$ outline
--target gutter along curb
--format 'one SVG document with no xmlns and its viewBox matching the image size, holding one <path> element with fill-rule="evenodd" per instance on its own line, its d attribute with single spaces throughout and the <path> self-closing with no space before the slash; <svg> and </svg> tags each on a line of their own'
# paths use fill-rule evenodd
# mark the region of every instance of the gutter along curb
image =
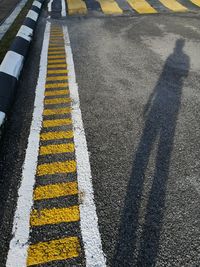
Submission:
<svg viewBox="0 0 200 267">
<path fill-rule="evenodd" d="M 27 55 L 31 40 L 32 40 L 33 34 L 42 6 L 44 0 L 35 0 L 25 19 L 10 47 L 3 60 L 0 66 L 0 129 L 3 124 L 5 120 L 6 116 L 10 109 L 15 97 L 16 89 L 18 80 L 22 69 L 24 64 L 24 61 Z"/>
</svg>

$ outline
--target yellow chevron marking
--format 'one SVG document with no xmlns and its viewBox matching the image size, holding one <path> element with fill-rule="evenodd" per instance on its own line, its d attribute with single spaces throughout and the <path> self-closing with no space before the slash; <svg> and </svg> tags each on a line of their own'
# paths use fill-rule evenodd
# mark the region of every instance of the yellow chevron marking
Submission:
<svg viewBox="0 0 200 267">
<path fill-rule="evenodd" d="M 50 83 L 45 85 L 46 88 L 59 88 L 68 87 L 68 83 L 64 82 L 62 83 Z"/>
<path fill-rule="evenodd" d="M 70 206 L 72 207 L 62 208 L 45 209 L 41 210 L 32 210 L 30 221 L 31 226 L 38 226 L 45 225 L 62 223 L 66 222 L 71 222 L 80 221 L 79 208 L 78 206 Z"/>
<path fill-rule="evenodd" d="M 64 108 L 48 109 L 44 109 L 43 114 L 45 116 L 56 115 L 67 114 L 71 112 L 71 108 L 69 106 L 68 108 Z"/>
<path fill-rule="evenodd" d="M 70 161 L 60 162 L 49 163 L 38 165 L 37 170 L 37 175 L 40 176 L 45 175 L 49 175 L 63 173 L 72 173 L 76 171 L 76 162 L 73 160 Z"/>
<path fill-rule="evenodd" d="M 67 119 L 63 119 L 49 120 L 44 120 L 43 122 L 43 126 L 44 128 L 53 127 L 68 125 L 72 124 L 72 120 L 68 118 Z"/>
<path fill-rule="evenodd" d="M 43 141 L 51 140 L 64 139 L 69 139 L 73 138 L 73 131 L 57 131 L 55 132 L 47 132 L 43 133 L 40 135 L 40 139 Z"/>
<path fill-rule="evenodd" d="M 68 7 L 68 11 L 69 15 L 78 14 L 86 14 L 87 12 L 87 8 L 85 2 L 81 0 L 66 0 L 67 2 Z"/>
<path fill-rule="evenodd" d="M 45 199 L 56 198 L 64 196 L 74 195 L 78 194 L 78 187 L 77 182 L 68 182 L 64 183 L 60 183 L 47 185 L 43 186 L 39 186 L 35 188 L 34 193 L 34 200 L 40 200 Z"/>
<path fill-rule="evenodd" d="M 45 96 L 49 96 L 64 95 L 69 94 L 69 90 L 49 90 L 45 92 Z"/>
<path fill-rule="evenodd" d="M 103 12 L 106 14 L 122 14 L 123 12 L 123 11 L 114 0 L 97 0 L 99 3 Z"/>
<path fill-rule="evenodd" d="M 65 52 L 59 51 L 52 51 L 54 52 L 49 51 L 48 54 L 49 55 L 60 55 L 65 56 Z"/>
<path fill-rule="evenodd" d="M 40 146 L 40 150 L 39 154 L 41 155 L 54 154 L 65 153 L 69 153 L 74 152 L 74 144 L 72 143 L 65 143 L 63 144 L 53 144 L 44 146 Z"/>
<path fill-rule="evenodd" d="M 171 10 L 175 12 L 183 12 L 189 10 L 181 4 L 175 0 L 159 0 L 164 6 Z"/>
<path fill-rule="evenodd" d="M 71 258 L 78 257 L 79 256 L 80 246 L 79 241 L 77 237 L 69 237 L 60 239 L 56 240 L 52 240 L 47 242 L 40 242 L 36 244 L 30 245 L 28 249 L 27 266 L 30 266 L 42 264 L 58 260 L 63 260 Z"/>
<path fill-rule="evenodd" d="M 157 11 L 152 7 L 151 6 L 147 1 L 143 0 L 127 0 L 127 1 L 133 9 L 134 9 L 139 13 L 144 14 L 153 13 L 157 13 Z"/>
<path fill-rule="evenodd" d="M 192 3 L 200 7 L 200 0 L 190 0 Z"/>
<path fill-rule="evenodd" d="M 51 99 L 47 99 L 44 101 L 45 105 L 50 105 L 53 104 L 51 105 L 57 104 L 70 103 L 71 101 L 71 99 L 69 98 L 55 98 Z"/>
<path fill-rule="evenodd" d="M 50 44 L 48 50 L 53 51 L 62 50 L 60 51 L 65 51 L 63 45 L 58 46 L 56 45 L 52 47 L 51 46 Z"/>
</svg>

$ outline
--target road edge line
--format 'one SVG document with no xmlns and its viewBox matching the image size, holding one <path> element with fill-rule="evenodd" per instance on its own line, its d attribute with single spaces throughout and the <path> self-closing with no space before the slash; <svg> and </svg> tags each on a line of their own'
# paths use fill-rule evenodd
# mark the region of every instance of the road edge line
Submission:
<svg viewBox="0 0 200 267">
<path fill-rule="evenodd" d="M 63 29 L 65 45 L 66 58 L 69 77 L 69 84 L 70 96 L 72 100 L 72 105 L 71 103 L 72 110 L 71 112 L 72 116 L 74 136 L 75 150 L 76 159 L 77 165 L 77 175 L 79 194 L 82 195 L 80 206 L 80 219 L 81 231 L 86 259 L 86 267 L 93 267 L 97 266 L 106 267 L 106 259 L 102 249 L 101 239 L 98 224 L 98 218 L 96 213 L 96 209 L 94 201 L 94 195 L 92 183 L 92 178 L 88 152 L 86 138 L 82 120 L 82 116 L 80 108 L 80 103 L 79 99 L 78 86 L 76 82 L 76 78 L 72 52 L 70 42 L 67 26 L 64 26 Z"/>
<path fill-rule="evenodd" d="M 47 57 L 49 41 L 50 29 L 50 24 L 51 23 L 47 22 L 44 34 L 43 44 L 41 53 L 40 58 L 40 70 L 37 83 L 36 90 L 32 120 L 26 153 L 22 171 L 22 176 L 21 183 L 20 187 L 18 191 L 18 196 L 17 205 L 14 217 L 12 232 L 12 236 L 7 257 L 6 267 L 26 267 L 27 252 L 28 246 L 29 232 L 30 226 L 29 222 L 30 218 L 30 213 L 33 203 L 33 189 L 35 181 L 35 175 L 37 164 L 37 160 L 39 147 L 40 133 L 42 122 L 42 118 L 44 94 L 45 89 L 47 66 Z"/>
</svg>

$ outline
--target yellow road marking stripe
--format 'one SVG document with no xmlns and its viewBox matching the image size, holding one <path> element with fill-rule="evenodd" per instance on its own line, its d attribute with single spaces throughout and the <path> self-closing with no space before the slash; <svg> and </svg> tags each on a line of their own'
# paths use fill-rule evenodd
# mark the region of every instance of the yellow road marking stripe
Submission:
<svg viewBox="0 0 200 267">
<path fill-rule="evenodd" d="M 52 99 L 47 99 L 43 102 L 47 105 L 51 105 L 60 104 L 67 103 L 71 102 L 71 99 L 69 98 L 56 98 Z"/>
<path fill-rule="evenodd" d="M 64 82 L 62 83 L 50 83 L 45 85 L 46 88 L 59 88 L 68 87 L 68 83 Z"/>
<path fill-rule="evenodd" d="M 68 76 L 63 76 L 65 75 L 61 76 L 51 76 L 46 78 L 46 81 L 53 81 L 66 80 L 68 79 Z"/>
<path fill-rule="evenodd" d="M 79 241 L 77 237 L 69 237 L 60 239 L 56 240 L 52 240 L 47 242 L 40 242 L 36 244 L 30 245 L 28 249 L 27 266 L 37 265 L 41 264 L 58 260 L 63 260 L 71 258 L 78 257 L 79 256 L 80 246 Z"/>
<path fill-rule="evenodd" d="M 48 64 L 55 63 L 64 63 L 67 61 L 64 59 L 60 59 L 56 60 L 54 59 L 52 60 L 48 60 Z"/>
<path fill-rule="evenodd" d="M 48 50 L 53 51 L 55 51 L 60 50 L 65 51 L 64 48 L 64 46 L 59 45 L 61 46 L 53 46 L 52 48 L 50 44 Z"/>
<path fill-rule="evenodd" d="M 73 131 L 57 131 L 55 132 L 47 132 L 43 133 L 40 135 L 40 139 L 43 141 L 51 140 L 64 139 L 69 139 L 73 138 Z"/>
<path fill-rule="evenodd" d="M 57 58 L 61 59 L 65 59 L 65 54 L 61 54 L 63 55 L 48 55 L 48 59 L 59 59 Z"/>
<path fill-rule="evenodd" d="M 175 12 L 183 12 L 189 10 L 181 4 L 175 0 L 159 0 L 164 6 L 171 10 Z"/>
<path fill-rule="evenodd" d="M 39 226 L 43 225 L 56 224 L 66 222 L 72 222 L 79 221 L 80 217 L 79 211 L 79 207 L 77 206 L 70 206 L 72 207 L 62 208 L 45 209 L 41 210 L 32 210 L 30 218 L 30 222 L 31 226 Z"/>
<path fill-rule="evenodd" d="M 49 64 L 48 67 L 48 69 L 55 68 L 66 68 L 67 66 L 67 64 Z"/>
<path fill-rule="evenodd" d="M 69 94 L 69 90 L 49 90 L 51 91 L 46 91 L 45 94 L 45 96 L 49 96 L 64 95 Z"/>
<path fill-rule="evenodd" d="M 65 56 L 65 52 L 56 51 L 54 52 L 48 52 L 48 55 L 60 55 Z"/>
<path fill-rule="evenodd" d="M 200 7 L 200 0 L 190 0 L 192 3 Z"/>
<path fill-rule="evenodd" d="M 81 0 L 66 0 L 67 2 L 68 7 L 68 11 L 69 15 L 78 14 L 86 14 L 87 12 L 87 8 L 85 2 Z"/>
<path fill-rule="evenodd" d="M 44 109 L 43 114 L 45 116 L 54 115 L 67 114 L 71 112 L 71 108 L 59 108 L 55 109 Z"/>
<path fill-rule="evenodd" d="M 127 1 L 131 7 L 137 11 L 139 13 L 144 14 L 153 13 L 157 13 L 157 11 L 152 7 L 151 6 L 147 1 L 143 0 L 127 0 Z"/>
<path fill-rule="evenodd" d="M 60 70 L 47 70 L 47 75 L 52 74 L 62 74 L 60 73 L 64 74 L 67 74 L 68 72 L 65 68 L 64 70 L 62 69 Z"/>
<path fill-rule="evenodd" d="M 72 120 L 68 118 L 67 119 L 63 119 L 49 120 L 44 120 L 43 122 L 43 126 L 44 128 L 53 127 L 61 126 L 66 125 L 70 125 L 72 122 Z"/>
<path fill-rule="evenodd" d="M 49 163 L 38 165 L 37 170 L 37 174 L 38 176 L 47 175 L 66 173 L 72 173 L 76 171 L 76 162 L 73 160 L 70 161 L 60 162 Z"/>
<path fill-rule="evenodd" d="M 101 6 L 102 11 L 106 14 L 122 14 L 123 12 L 123 11 L 114 0 L 97 0 Z"/>
<path fill-rule="evenodd" d="M 51 32 L 51 37 L 49 38 L 56 37 L 63 37 L 64 35 L 59 31 L 55 31 Z"/>
<path fill-rule="evenodd" d="M 69 153 L 74 152 L 74 144 L 72 143 L 65 143 L 63 144 L 55 144 L 43 146 L 40 146 L 40 155 L 54 154 L 65 153 Z"/>
<path fill-rule="evenodd" d="M 47 185 L 43 186 L 39 186 L 35 188 L 34 193 L 34 200 L 38 200 L 54 198 L 65 196 L 74 195 L 78 194 L 78 187 L 77 182 L 67 182 L 65 183 L 60 183 Z"/>
</svg>

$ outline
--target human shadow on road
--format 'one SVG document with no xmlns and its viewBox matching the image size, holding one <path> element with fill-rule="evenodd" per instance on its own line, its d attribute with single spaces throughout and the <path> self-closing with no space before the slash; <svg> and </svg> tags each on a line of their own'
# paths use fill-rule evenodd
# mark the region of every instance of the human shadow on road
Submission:
<svg viewBox="0 0 200 267">
<path fill-rule="evenodd" d="M 111 266 L 115 267 L 118 266 L 122 267 L 135 266 L 155 266 L 159 247 L 159 243 L 165 209 L 165 199 L 167 182 L 169 174 L 170 162 L 173 146 L 177 117 L 180 110 L 182 89 L 184 80 L 188 75 L 190 66 L 189 57 L 183 51 L 185 40 L 179 39 L 176 43 L 173 53 L 167 58 L 161 75 L 144 109 L 145 123 L 143 131 L 134 159 L 132 171 L 127 189 L 127 192 L 119 232 L 119 238 L 116 245 L 114 255 Z M 156 144 L 156 157 L 154 173 L 152 178 L 145 177 L 145 173 L 147 168 L 151 153 Z M 145 197 L 147 200 L 146 209 L 141 211 L 141 204 L 143 197 L 144 189 L 147 179 L 151 179 L 151 185 L 148 193 Z M 142 216 L 143 220 L 139 222 L 139 216 Z M 142 229 L 138 236 L 138 228 Z"/>
</svg>

